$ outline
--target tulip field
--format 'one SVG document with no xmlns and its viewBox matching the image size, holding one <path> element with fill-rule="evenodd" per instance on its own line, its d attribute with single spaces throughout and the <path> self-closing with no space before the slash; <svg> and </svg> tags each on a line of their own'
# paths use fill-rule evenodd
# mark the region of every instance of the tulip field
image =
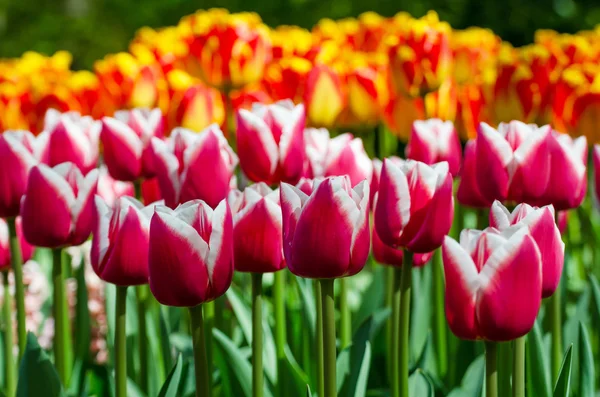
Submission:
<svg viewBox="0 0 600 397">
<path fill-rule="evenodd" d="M 92 71 L 71 70 L 68 52 L 45 55 L 32 52 L 0 61 L 0 394 L 7 397 L 109 396 L 120 397 L 437 397 L 595 397 L 600 395 L 600 173 L 600 29 L 569 34 L 538 30 L 533 43 L 516 49 L 485 28 L 453 29 L 432 10 L 419 19 L 402 12 L 390 18 L 370 12 L 351 19 L 320 21 L 311 31 L 293 26 L 267 27 L 257 14 L 211 9 L 183 17 L 177 26 L 140 29 L 127 50 L 97 61 Z"/>
</svg>

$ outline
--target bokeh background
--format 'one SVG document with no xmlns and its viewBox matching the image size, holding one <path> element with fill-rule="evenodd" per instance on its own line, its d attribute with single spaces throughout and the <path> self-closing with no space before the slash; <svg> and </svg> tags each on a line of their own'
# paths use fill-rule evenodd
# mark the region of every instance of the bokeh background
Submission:
<svg viewBox="0 0 600 397">
<path fill-rule="evenodd" d="M 49 54 L 61 49 L 70 51 L 74 56 L 72 68 L 77 69 L 91 68 L 93 62 L 107 54 L 127 49 L 128 44 L 137 29 L 143 26 L 158 27 L 176 24 L 181 17 L 200 9 L 223 7 L 233 12 L 244 11 L 257 11 L 266 23 L 272 26 L 292 24 L 307 28 L 312 27 L 319 19 L 327 17 L 334 19 L 358 15 L 363 12 L 371 10 L 390 17 L 399 11 L 406 11 L 417 17 L 424 15 L 430 8 L 436 10 L 442 20 L 446 20 L 455 28 L 465 28 L 473 25 L 490 28 L 503 39 L 516 46 L 531 43 L 535 29 L 548 28 L 569 33 L 593 27 L 600 22 L 600 1 L 596 0 L 414 0 L 224 0 L 199 1 L 179 0 L 0 0 L 0 57 L 17 57 L 27 49 Z"/>
</svg>

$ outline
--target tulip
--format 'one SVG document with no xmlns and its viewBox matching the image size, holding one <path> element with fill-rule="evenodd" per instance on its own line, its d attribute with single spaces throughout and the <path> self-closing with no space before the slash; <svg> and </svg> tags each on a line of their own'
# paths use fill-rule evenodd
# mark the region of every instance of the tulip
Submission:
<svg viewBox="0 0 600 397">
<path fill-rule="evenodd" d="M 35 140 L 34 136 L 28 131 L 6 131 L 0 135 L 0 187 L 0 217 L 4 218 L 17 216 L 20 210 L 21 198 L 25 192 L 27 184 L 27 178 L 30 170 L 37 162 L 34 156 Z"/>
<path fill-rule="evenodd" d="M 297 190 L 298 189 L 307 195 L 311 194 L 313 189 L 314 181 L 313 179 L 306 178 L 302 177 L 296 186 Z"/>
<path fill-rule="evenodd" d="M 100 139 L 104 147 L 104 160 L 112 177 L 118 180 L 127 181 L 135 181 L 141 178 L 151 178 L 155 174 L 151 141 L 152 137 L 163 137 L 163 125 L 162 114 L 159 109 L 148 110 L 144 109 L 134 109 L 130 111 L 120 111 L 115 114 L 115 118 L 107 117 L 102 119 L 103 126 Z"/>
<path fill-rule="evenodd" d="M 246 188 L 243 193 L 239 192 L 234 195 L 230 195 L 230 203 L 233 214 L 234 258 L 235 270 L 244 272 L 263 273 L 273 272 L 283 269 L 285 265 L 283 254 L 281 231 L 281 208 L 279 204 L 279 190 L 274 191 L 262 182 Z"/>
<path fill-rule="evenodd" d="M 155 159 L 156 170 L 161 192 L 167 206 L 174 208 L 180 203 L 196 199 L 201 199 L 214 208 L 227 196 L 232 184 L 235 186 L 235 180 L 234 171 L 238 161 L 237 157 L 227 142 L 218 126 L 212 125 L 200 134 L 181 128 L 174 129 L 169 141 L 165 142 L 157 138 L 153 138 L 152 143 Z"/>
<path fill-rule="evenodd" d="M 372 250 L 374 259 L 379 263 L 383 265 L 402 267 L 403 262 L 403 251 L 389 246 L 385 245 L 378 236 L 374 228 L 373 227 L 372 236 Z M 413 257 L 413 267 L 422 267 L 432 258 L 433 254 L 431 251 L 430 253 L 416 254 Z"/>
<path fill-rule="evenodd" d="M 501 122 L 497 131 L 485 123 L 481 123 L 476 140 L 475 157 L 476 180 L 481 193 L 486 200 L 506 200 L 532 202 L 544 195 L 547 187 L 551 185 L 550 180 L 550 167 L 549 142 L 552 129 L 548 126 L 540 127 L 533 125 L 527 125 L 518 121 L 513 121 L 507 124 Z"/>
<path fill-rule="evenodd" d="M 304 102 L 307 108 L 307 115 L 310 125 L 318 127 L 329 127 L 333 126 L 344 108 L 346 103 L 346 99 L 342 87 L 342 82 L 338 72 L 328 65 L 320 64 L 316 64 L 307 75 L 304 93 Z"/>
<path fill-rule="evenodd" d="M 130 182 L 125 182 L 113 179 L 109 173 L 107 167 L 103 165 L 99 169 L 99 174 L 97 186 L 97 193 L 106 203 L 109 207 L 113 207 L 118 198 L 124 196 L 134 196 L 134 185 Z"/>
<path fill-rule="evenodd" d="M 72 162 L 82 173 L 86 174 L 96 167 L 99 155 L 98 144 L 101 127 L 101 123 L 88 116 L 82 116 L 75 112 L 60 113 L 53 109 L 49 109 L 46 115 L 44 123 L 44 130 L 39 136 L 38 159 L 43 163 L 52 167 L 65 162 Z"/>
<path fill-rule="evenodd" d="M 375 125 L 379 122 L 385 106 L 389 100 L 389 86 L 387 83 L 387 73 L 385 60 L 380 64 L 376 63 L 370 64 L 358 65 L 351 70 L 348 77 L 348 105 L 352 113 L 359 124 L 366 125 Z"/>
<path fill-rule="evenodd" d="M 303 135 L 305 123 L 304 105 L 294 105 L 288 101 L 282 101 L 271 105 L 264 105 L 256 104 L 251 111 L 240 109 L 237 113 L 237 146 L 242 170 L 250 180 L 257 182 L 261 181 L 270 184 L 275 184 L 281 181 L 294 184 L 298 182 L 303 172 L 305 152 Z"/>
<path fill-rule="evenodd" d="M 333 279 L 356 274 L 363 268 L 368 256 L 370 242 L 369 223 L 369 184 L 364 180 L 351 189 L 349 176 L 327 178 L 322 181 L 315 181 L 312 193 L 307 195 L 293 186 L 283 183 L 280 189 L 283 220 L 283 243 L 286 262 L 291 272 L 301 277 L 320 279 L 322 313 L 324 380 L 325 396 L 336 396 L 336 356 L 335 313 L 333 294 Z"/>
<path fill-rule="evenodd" d="M 476 140 L 473 139 L 468 141 L 465 146 L 464 155 L 464 160 L 460 175 L 460 183 L 457 192 L 457 200 L 464 205 L 479 208 L 489 208 L 493 201 L 485 198 L 480 191 L 477 183 L 476 172 L 477 161 L 476 160 Z"/>
<path fill-rule="evenodd" d="M 80 245 L 88 238 L 92 230 L 94 217 L 94 198 L 98 176 L 98 170 L 92 170 L 84 177 L 75 164 L 71 163 L 64 163 L 51 168 L 42 164 L 33 167 L 29 175 L 27 189 L 22 201 L 21 213 L 23 225 L 23 234 L 29 243 L 38 246 L 54 248 L 70 245 Z"/>
<path fill-rule="evenodd" d="M 8 271 L 11 265 L 11 252 L 9 234 L 9 228 L 7 222 L 1 219 L 0 220 L 0 271 Z M 32 258 L 34 247 L 26 241 L 23 235 L 21 218 L 16 218 L 16 231 L 19 241 L 22 261 L 25 262 Z"/>
<path fill-rule="evenodd" d="M 325 163 L 325 176 L 337 176 L 348 175 L 353 186 L 364 180 L 370 183 L 373 171 L 373 163 L 369 158 L 364 148 L 362 139 L 353 137 L 351 133 L 345 133 L 334 138 L 329 141 Z"/>
<path fill-rule="evenodd" d="M 309 178 L 321 177 L 325 175 L 325 165 L 330 139 L 330 135 L 328 130 L 324 128 L 306 128 L 304 132 L 305 150 L 305 154 L 306 154 L 304 175 Z"/>
<path fill-rule="evenodd" d="M 429 119 L 425 121 L 418 120 L 413 123 L 411 137 L 406 149 L 407 158 L 423 162 L 427 164 L 432 164 L 443 161 L 448 162 L 450 172 L 454 177 L 458 174 L 461 164 L 462 150 L 456 129 L 451 121 L 443 121 L 439 119 Z"/>
</svg>

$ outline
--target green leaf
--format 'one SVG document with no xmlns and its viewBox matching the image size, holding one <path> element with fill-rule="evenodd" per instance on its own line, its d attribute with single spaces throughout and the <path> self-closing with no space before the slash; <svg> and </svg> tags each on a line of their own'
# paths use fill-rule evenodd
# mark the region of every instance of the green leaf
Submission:
<svg viewBox="0 0 600 397">
<path fill-rule="evenodd" d="M 315 295 L 313 288 L 312 280 L 308 279 L 303 279 L 299 277 L 294 277 L 298 285 L 298 288 L 300 292 L 300 296 L 302 303 L 302 309 L 304 312 L 304 318 L 307 322 L 306 326 L 307 326 L 311 336 L 311 340 L 315 338 L 316 318 Z"/>
<path fill-rule="evenodd" d="M 570 345 L 566 352 L 560 369 L 559 376 L 554 389 L 553 397 L 568 397 L 570 390 L 571 373 L 572 361 L 572 345 Z"/>
<path fill-rule="evenodd" d="M 182 374 L 182 359 L 181 354 L 179 354 L 176 361 L 175 365 L 170 372 L 165 382 L 161 388 L 158 397 L 177 397 Z"/>
<path fill-rule="evenodd" d="M 27 336 L 26 348 L 19 368 L 19 377 L 16 395 L 18 397 L 31 397 L 35 396 L 54 397 L 63 397 L 66 395 L 63 390 L 58 374 L 47 356 L 38 343 L 37 339 L 33 333 L 29 332 Z"/>
<path fill-rule="evenodd" d="M 578 396 L 585 397 L 595 397 L 595 376 L 594 359 L 587 329 L 584 324 L 580 322 L 578 346 L 579 366 L 580 364 L 579 373 L 579 392 Z"/>
<path fill-rule="evenodd" d="M 430 397 L 435 397 L 435 389 L 432 383 L 425 373 L 418 368 L 409 378 L 409 396 Z"/>
<path fill-rule="evenodd" d="M 224 334 L 219 330 L 215 328 L 213 332 L 214 341 L 216 342 L 215 346 L 219 348 L 221 351 L 228 367 L 233 373 L 234 377 L 239 383 L 243 391 L 245 396 L 250 397 L 252 393 L 252 382 L 251 365 L 235 344 Z M 266 384 L 264 396 L 268 397 L 272 397 L 271 393 Z"/>
<path fill-rule="evenodd" d="M 88 292 L 85 277 L 85 265 L 82 263 L 77 270 L 75 276 L 76 276 L 77 290 L 76 295 L 75 334 L 75 357 L 83 363 L 88 361 L 90 352 L 91 330 L 90 314 L 88 306 Z"/>
<path fill-rule="evenodd" d="M 596 314 L 600 319 L 600 284 L 598 280 L 594 274 L 590 274 L 590 283 L 593 297 L 596 309 Z"/>
<path fill-rule="evenodd" d="M 294 386 L 294 390 L 298 391 L 296 394 L 301 390 L 302 390 L 303 386 L 308 384 L 309 380 L 308 376 L 303 370 L 298 363 L 294 357 L 292 351 L 287 344 L 284 349 L 286 358 L 285 363 L 286 361 L 288 373 L 292 375 L 292 379 Z"/>
<path fill-rule="evenodd" d="M 473 361 L 469 366 L 466 371 L 459 388 L 453 390 L 447 397 L 481 397 L 483 389 L 485 370 L 485 360 L 484 355 L 481 355 Z"/>
<path fill-rule="evenodd" d="M 527 336 L 526 350 L 527 358 L 526 362 L 527 368 L 527 386 L 528 390 L 536 390 L 536 396 L 543 397 L 549 397 L 552 395 L 550 375 L 549 374 L 549 361 L 543 343 L 542 334 L 537 320 L 532 330 Z"/>
<path fill-rule="evenodd" d="M 311 389 L 310 388 L 309 384 L 306 384 L 306 397 L 312 397 Z"/>
</svg>

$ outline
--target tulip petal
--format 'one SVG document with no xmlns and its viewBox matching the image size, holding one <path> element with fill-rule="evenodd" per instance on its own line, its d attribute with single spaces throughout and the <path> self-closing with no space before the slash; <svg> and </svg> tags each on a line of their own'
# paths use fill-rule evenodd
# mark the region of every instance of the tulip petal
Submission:
<svg viewBox="0 0 600 397">
<path fill-rule="evenodd" d="M 292 256 L 293 252 L 292 247 L 298 221 L 303 207 L 308 199 L 309 196 L 297 188 L 286 183 L 282 183 L 280 189 L 280 199 L 282 211 L 282 230 L 284 255 L 288 264 L 292 261 Z"/>
<path fill-rule="evenodd" d="M 495 200 L 490 209 L 489 218 L 489 226 L 501 230 L 508 228 L 511 224 L 511 214 L 506 207 L 503 206 L 499 201 Z"/>
<path fill-rule="evenodd" d="M 351 247 L 350 265 L 346 274 L 350 276 L 355 274 L 362 270 L 368 258 L 370 247 L 369 207 L 369 185 L 367 181 L 363 179 L 353 190 L 355 202 L 358 207 L 359 211 L 358 217 L 354 225 Z"/>
<path fill-rule="evenodd" d="M 214 299 L 224 294 L 231 284 L 234 269 L 233 260 L 233 225 L 231 209 L 224 199 L 215 209 L 212 215 L 212 231 L 210 235 L 209 246 L 209 252 L 206 259 L 206 264 L 210 282 L 211 292 L 210 298 Z"/>
<path fill-rule="evenodd" d="M 509 182 L 509 177 L 507 167 L 512 159 L 512 150 L 509 144 L 499 132 L 482 122 L 478 131 L 476 149 L 476 166 L 475 171 L 476 179 L 479 190 L 483 197 L 491 201 L 495 199 L 503 201 L 507 198 Z"/>
<path fill-rule="evenodd" d="M 36 163 L 34 156 L 26 147 L 23 143 L 31 133 L 24 131 L 5 131 L 0 137 L 0 217 L 11 217 L 18 216 L 21 199 L 26 190 L 28 174 L 30 170 Z"/>
<path fill-rule="evenodd" d="M 172 208 L 176 207 L 179 201 L 180 188 L 179 171 L 179 162 L 176 156 L 169 149 L 165 142 L 157 138 L 153 138 L 151 142 L 155 156 L 155 167 L 157 175 L 157 179 L 159 184 L 161 193 L 166 205 Z"/>
<path fill-rule="evenodd" d="M 374 215 L 375 223 L 375 227 L 379 236 L 384 243 L 390 246 L 397 246 L 403 229 L 409 222 L 411 211 L 411 199 L 408 181 L 406 176 L 398 166 L 388 159 L 385 159 L 380 178 L 378 197 Z"/>
<path fill-rule="evenodd" d="M 262 119 L 256 115 L 241 108 L 237 114 L 237 144 L 238 152 L 242 169 L 247 176 L 252 180 L 256 182 L 263 181 L 270 183 L 276 171 L 278 163 L 278 148 L 271 132 L 268 127 Z"/>
<path fill-rule="evenodd" d="M 288 118 L 285 122 L 280 139 L 279 146 L 280 179 L 287 182 L 294 184 L 298 182 L 302 175 L 305 158 L 304 132 L 305 120 L 304 106 L 301 104 L 294 108 L 293 112 L 289 112 Z"/>
<path fill-rule="evenodd" d="M 95 214 L 96 211 L 94 207 L 95 203 L 94 198 L 97 191 L 98 170 L 96 169 L 89 172 L 79 187 L 79 191 L 76 199 L 71 209 L 71 214 L 74 226 L 72 233 L 70 245 L 80 245 L 87 239 L 93 230 Z"/>
<path fill-rule="evenodd" d="M 100 138 L 104 148 L 104 159 L 111 175 L 115 179 L 127 181 L 133 181 L 140 177 L 141 169 L 141 160 L 143 148 L 142 142 L 135 132 L 129 126 L 114 118 L 106 117 L 103 120 L 103 127 Z"/>
</svg>

